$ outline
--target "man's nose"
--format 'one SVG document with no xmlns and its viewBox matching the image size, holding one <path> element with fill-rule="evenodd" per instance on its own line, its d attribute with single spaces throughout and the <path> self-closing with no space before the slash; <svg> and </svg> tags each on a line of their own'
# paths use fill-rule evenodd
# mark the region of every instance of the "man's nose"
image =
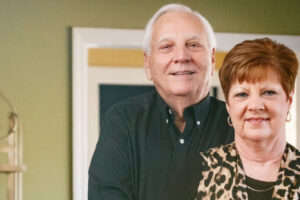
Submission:
<svg viewBox="0 0 300 200">
<path fill-rule="evenodd" d="M 174 62 L 177 63 L 185 63 L 190 61 L 191 59 L 191 57 L 187 48 L 185 47 L 178 47 L 177 49 L 176 47 L 174 58 Z"/>
<path fill-rule="evenodd" d="M 260 95 L 256 94 L 257 95 L 250 95 L 248 107 L 248 109 L 252 111 L 256 111 L 263 110 L 265 108 L 264 105 L 264 101 L 262 97 Z"/>
</svg>

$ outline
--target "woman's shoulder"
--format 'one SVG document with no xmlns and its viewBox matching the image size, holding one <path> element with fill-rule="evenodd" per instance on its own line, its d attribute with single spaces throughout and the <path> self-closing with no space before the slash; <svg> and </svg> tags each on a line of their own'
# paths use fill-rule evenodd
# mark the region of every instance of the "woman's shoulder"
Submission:
<svg viewBox="0 0 300 200">
<path fill-rule="evenodd" d="M 202 164 L 202 169 L 197 194 L 195 199 L 215 199 L 218 194 L 218 199 L 234 199 L 230 197 L 236 183 L 233 179 L 237 173 L 236 167 L 237 157 L 237 152 L 235 147 L 235 143 L 232 143 L 209 149 L 207 152 L 201 153 L 204 160 Z"/>
<path fill-rule="evenodd" d="M 300 157 L 300 153 L 299 149 L 298 149 L 294 146 L 287 142 L 286 145 L 286 150 L 287 150 L 299 157 Z"/>
<path fill-rule="evenodd" d="M 211 148 L 205 152 L 200 153 L 204 161 L 207 162 L 208 165 L 220 165 L 225 162 L 231 162 L 236 161 L 237 153 L 237 152 L 234 141 L 232 143 L 224 145 L 222 145 L 217 147 Z"/>
<path fill-rule="evenodd" d="M 287 142 L 283 159 L 285 162 L 285 167 L 286 167 L 292 170 L 299 175 L 300 175 L 300 153 L 299 149 L 298 149 L 292 145 L 288 143 Z"/>
</svg>

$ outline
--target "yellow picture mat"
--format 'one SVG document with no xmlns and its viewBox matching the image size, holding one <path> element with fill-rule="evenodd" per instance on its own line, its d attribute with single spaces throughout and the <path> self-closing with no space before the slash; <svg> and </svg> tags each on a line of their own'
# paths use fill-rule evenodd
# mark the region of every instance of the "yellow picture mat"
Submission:
<svg viewBox="0 0 300 200">
<path fill-rule="evenodd" d="M 143 51 L 140 49 L 133 49 L 111 48 L 91 48 L 89 49 L 88 50 L 88 65 L 92 67 L 110 66 L 113 67 L 143 67 L 144 65 L 144 60 Z M 226 54 L 226 52 L 216 52 L 216 69 L 220 68 Z"/>
</svg>

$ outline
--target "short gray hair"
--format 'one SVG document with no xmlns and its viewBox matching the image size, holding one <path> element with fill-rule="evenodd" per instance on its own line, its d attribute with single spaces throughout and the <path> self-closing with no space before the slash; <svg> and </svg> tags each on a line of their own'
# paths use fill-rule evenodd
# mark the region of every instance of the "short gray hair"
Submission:
<svg viewBox="0 0 300 200">
<path fill-rule="evenodd" d="M 150 54 L 150 44 L 152 36 L 152 32 L 154 23 L 158 20 L 158 18 L 168 12 L 173 11 L 185 12 L 197 17 L 202 23 L 204 25 L 207 38 L 208 42 L 209 49 L 211 50 L 216 47 L 216 41 L 212 26 L 210 24 L 201 14 L 196 11 L 191 10 L 191 8 L 181 4 L 167 4 L 159 9 L 152 17 L 148 22 L 145 28 L 144 36 L 143 41 L 143 49 L 146 54 Z"/>
</svg>

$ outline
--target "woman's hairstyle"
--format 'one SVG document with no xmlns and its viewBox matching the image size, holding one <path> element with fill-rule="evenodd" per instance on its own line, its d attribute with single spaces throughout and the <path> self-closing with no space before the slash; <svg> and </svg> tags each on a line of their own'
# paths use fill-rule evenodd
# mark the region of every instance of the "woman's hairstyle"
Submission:
<svg viewBox="0 0 300 200">
<path fill-rule="evenodd" d="M 294 52 L 286 46 L 268 38 L 261 38 L 263 39 L 247 40 L 242 42 L 233 47 L 228 53 L 225 57 L 221 68 L 219 71 L 219 76 L 221 84 L 226 100 L 228 100 L 228 96 L 231 85 L 237 81 L 241 83 L 245 81 L 250 83 L 258 81 L 263 80 L 267 77 L 268 70 L 273 70 L 278 76 L 281 84 L 287 96 L 287 97 L 294 88 L 295 82 L 296 77 L 298 69 L 298 61 L 296 56 Z"/>
<path fill-rule="evenodd" d="M 154 23 L 163 15 L 168 12 L 174 11 L 185 12 L 197 17 L 202 23 L 203 24 L 205 29 L 208 42 L 209 49 L 212 50 L 210 49 L 216 48 L 216 41 L 212 26 L 210 24 L 201 14 L 195 11 L 193 11 L 188 7 L 184 5 L 178 4 L 167 4 L 159 9 L 152 17 L 148 22 L 145 28 L 145 31 L 143 41 L 143 49 L 146 54 L 149 54 L 151 49 L 150 50 L 150 46 L 152 35 L 152 31 Z"/>
</svg>

